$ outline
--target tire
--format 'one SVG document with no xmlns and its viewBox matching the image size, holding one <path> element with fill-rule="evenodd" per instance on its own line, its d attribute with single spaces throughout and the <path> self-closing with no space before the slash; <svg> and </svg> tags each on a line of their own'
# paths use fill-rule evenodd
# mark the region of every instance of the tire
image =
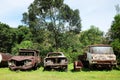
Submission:
<svg viewBox="0 0 120 80">
<path fill-rule="evenodd" d="M 33 68 L 35 70 L 39 69 L 38 68 L 37 64 L 35 64 Z"/>
<path fill-rule="evenodd" d="M 65 73 L 66 72 L 68 71 L 68 67 L 67 65 L 64 69 Z"/>
<path fill-rule="evenodd" d="M 48 66 L 46 67 L 44 67 L 44 71 L 47 71 L 45 70 L 49 71 L 52 69 Z"/>
</svg>

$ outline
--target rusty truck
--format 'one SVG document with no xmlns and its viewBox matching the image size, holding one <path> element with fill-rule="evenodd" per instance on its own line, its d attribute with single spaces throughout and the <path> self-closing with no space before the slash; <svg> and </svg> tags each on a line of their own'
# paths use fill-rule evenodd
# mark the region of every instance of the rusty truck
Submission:
<svg viewBox="0 0 120 80">
<path fill-rule="evenodd" d="M 41 59 L 39 55 L 39 51 L 35 50 L 27 49 L 20 49 L 18 55 L 17 56 L 13 56 L 13 57 L 9 59 L 8 63 L 9 65 L 9 69 L 12 70 L 28 70 L 32 69 L 37 70 L 35 69 L 39 68 L 41 61 Z"/>
<path fill-rule="evenodd" d="M 91 69 L 97 68 L 106 69 L 104 68 L 109 69 L 111 70 L 115 65 L 116 67 L 117 61 L 116 60 L 116 56 L 113 51 L 113 49 L 110 45 L 102 44 L 97 44 L 95 45 L 90 45 L 85 48 L 84 54 L 79 56 L 78 59 L 82 61 L 84 67 L 89 67 L 87 68 Z"/>
<path fill-rule="evenodd" d="M 0 67 L 8 67 L 8 60 L 13 56 L 11 54 L 7 53 L 0 52 Z"/>
</svg>

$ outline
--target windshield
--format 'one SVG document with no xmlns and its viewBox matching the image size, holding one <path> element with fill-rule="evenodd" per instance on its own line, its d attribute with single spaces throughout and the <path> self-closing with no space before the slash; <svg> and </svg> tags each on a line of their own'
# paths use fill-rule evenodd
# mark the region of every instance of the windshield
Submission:
<svg viewBox="0 0 120 80">
<path fill-rule="evenodd" d="M 90 50 L 91 53 L 104 54 L 113 54 L 113 50 L 112 47 L 91 47 Z"/>
<path fill-rule="evenodd" d="M 19 55 L 22 56 L 34 56 L 34 52 L 20 52 Z"/>
<path fill-rule="evenodd" d="M 56 56 L 64 56 L 60 53 L 51 53 L 53 54 L 49 54 L 48 57 L 53 56 L 51 57 Z"/>
</svg>

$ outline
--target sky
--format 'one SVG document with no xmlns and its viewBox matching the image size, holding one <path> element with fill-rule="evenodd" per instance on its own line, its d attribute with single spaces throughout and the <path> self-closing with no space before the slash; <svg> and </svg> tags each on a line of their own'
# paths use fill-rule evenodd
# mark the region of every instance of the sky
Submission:
<svg viewBox="0 0 120 80">
<path fill-rule="evenodd" d="M 82 31 L 89 29 L 91 25 L 93 25 L 97 27 L 102 31 L 107 32 L 111 25 L 113 20 L 114 20 L 114 15 L 115 17 L 116 13 L 115 5 L 119 4 L 120 6 L 120 0 L 64 0 L 64 3 L 70 6 L 70 8 L 74 9 L 78 9 L 80 11 L 80 15 L 82 22 L 81 20 L 82 26 Z M 18 27 L 18 25 L 22 25 L 21 21 L 22 19 L 22 14 L 28 10 L 28 6 L 35 0 L 0 0 L 0 22 L 8 24 L 11 27 Z"/>
</svg>

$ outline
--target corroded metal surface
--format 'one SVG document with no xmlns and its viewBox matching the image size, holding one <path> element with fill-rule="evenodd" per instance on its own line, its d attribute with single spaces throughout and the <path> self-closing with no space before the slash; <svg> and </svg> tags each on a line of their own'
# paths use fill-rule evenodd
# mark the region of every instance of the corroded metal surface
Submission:
<svg viewBox="0 0 120 80">
<path fill-rule="evenodd" d="M 87 47 L 86 48 L 84 54 L 79 56 L 78 59 L 82 61 L 85 67 L 86 66 L 90 68 L 94 67 L 94 66 L 98 68 L 100 67 L 100 68 L 104 67 L 103 68 L 106 66 L 110 66 L 107 68 L 112 69 L 113 66 L 116 66 L 117 63 L 115 53 L 114 55 L 113 49 L 110 45 L 98 44 L 94 45 L 90 45 Z"/>
<path fill-rule="evenodd" d="M 8 60 L 13 56 L 11 54 L 7 53 L 1 53 L 0 51 L 0 67 L 8 67 Z"/>
<path fill-rule="evenodd" d="M 9 68 L 12 70 L 19 70 L 17 69 L 22 70 L 35 69 L 37 69 L 40 64 L 41 60 L 40 55 L 39 57 L 39 52 L 37 50 L 25 49 L 20 49 L 19 54 L 18 56 L 13 56 L 13 57 L 9 59 Z"/>
<path fill-rule="evenodd" d="M 64 54 L 60 52 L 49 52 L 45 58 L 44 59 L 44 70 L 47 69 L 53 69 L 57 68 L 58 69 L 62 69 L 67 70 L 68 65 L 68 61 L 66 57 L 65 55 L 64 57 Z"/>
</svg>

